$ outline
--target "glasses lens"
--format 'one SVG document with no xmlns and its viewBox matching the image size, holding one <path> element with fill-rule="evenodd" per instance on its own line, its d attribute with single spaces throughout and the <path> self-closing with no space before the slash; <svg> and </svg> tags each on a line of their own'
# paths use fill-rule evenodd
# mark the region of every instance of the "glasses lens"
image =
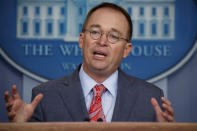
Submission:
<svg viewBox="0 0 197 131">
<path fill-rule="evenodd" d="M 114 43 L 118 41 L 119 40 L 119 36 L 120 36 L 118 32 L 109 32 L 108 37 L 108 41 L 112 43 Z"/>
<path fill-rule="evenodd" d="M 100 38 L 101 34 L 101 32 L 97 30 L 90 30 L 90 34 L 92 39 L 96 40 Z"/>
</svg>

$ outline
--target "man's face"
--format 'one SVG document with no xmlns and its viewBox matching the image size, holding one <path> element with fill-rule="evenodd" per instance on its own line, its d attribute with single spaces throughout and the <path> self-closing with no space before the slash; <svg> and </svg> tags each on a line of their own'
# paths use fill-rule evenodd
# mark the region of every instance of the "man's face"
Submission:
<svg viewBox="0 0 197 131">
<path fill-rule="evenodd" d="M 83 54 L 83 63 L 84 71 L 89 75 L 95 73 L 98 75 L 104 75 L 108 76 L 112 74 L 119 66 L 122 60 L 122 58 L 126 58 L 130 52 L 132 47 L 131 43 L 127 43 L 125 40 L 121 39 L 115 43 L 113 44 L 108 41 L 107 37 L 107 33 L 112 31 L 113 32 L 120 34 L 121 37 L 126 38 L 127 38 L 128 24 L 128 23 L 124 15 L 119 12 L 114 10 L 110 8 L 103 8 L 96 10 L 90 17 L 86 27 L 86 31 L 85 32 L 80 34 L 79 43 L 79 47 L 82 48 Z M 100 38 L 96 40 L 92 38 L 90 34 L 90 30 L 94 32 L 95 31 L 99 31 L 103 33 L 104 33 Z"/>
</svg>

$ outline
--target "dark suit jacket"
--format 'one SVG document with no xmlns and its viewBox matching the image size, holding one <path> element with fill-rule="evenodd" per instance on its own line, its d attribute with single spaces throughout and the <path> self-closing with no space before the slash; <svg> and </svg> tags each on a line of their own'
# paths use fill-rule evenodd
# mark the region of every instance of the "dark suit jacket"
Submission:
<svg viewBox="0 0 197 131">
<path fill-rule="evenodd" d="M 32 99 L 39 93 L 43 93 L 44 97 L 38 105 L 30 121 L 37 121 L 52 122 L 62 121 L 66 122 L 75 121 L 83 121 L 88 118 L 88 111 L 86 107 L 85 101 L 79 77 L 79 72 L 80 66 L 71 75 L 63 77 L 59 79 L 49 81 L 34 88 L 32 92 Z M 135 122 L 139 121 L 143 122 L 148 121 L 156 121 L 154 110 L 150 101 L 151 97 L 155 97 L 159 102 L 161 106 L 160 96 L 163 96 L 163 92 L 157 87 L 151 84 L 144 81 L 131 76 L 129 76 L 124 73 L 119 69 L 118 80 L 118 85 L 117 96 L 113 114 L 112 121 L 135 121 Z"/>
</svg>

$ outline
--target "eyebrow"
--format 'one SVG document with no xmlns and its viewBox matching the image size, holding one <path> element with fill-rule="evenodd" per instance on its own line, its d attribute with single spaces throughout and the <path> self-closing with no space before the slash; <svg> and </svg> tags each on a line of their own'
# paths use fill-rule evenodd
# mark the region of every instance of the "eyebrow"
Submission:
<svg viewBox="0 0 197 131">
<path fill-rule="evenodd" d="M 91 28 L 95 28 L 93 27 L 97 28 L 101 28 L 101 26 L 97 24 L 94 24 L 89 27 Z M 113 31 L 118 32 L 122 37 L 122 33 L 118 30 L 114 28 L 111 28 L 110 31 Z"/>
<path fill-rule="evenodd" d="M 97 24 L 94 24 L 90 26 L 90 28 L 97 27 L 97 28 L 101 28 L 101 26 Z"/>
</svg>

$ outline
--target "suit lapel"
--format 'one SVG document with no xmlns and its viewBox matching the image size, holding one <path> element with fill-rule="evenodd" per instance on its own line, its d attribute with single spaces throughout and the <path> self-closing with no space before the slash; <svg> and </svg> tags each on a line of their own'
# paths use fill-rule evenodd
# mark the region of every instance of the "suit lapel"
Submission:
<svg viewBox="0 0 197 131">
<path fill-rule="evenodd" d="M 112 119 L 112 121 L 128 121 L 129 116 L 131 113 L 134 106 L 139 92 L 138 91 L 134 86 L 134 81 L 131 81 L 131 79 L 128 80 L 128 76 L 126 76 L 120 69 L 119 71 L 118 82 L 118 86 L 116 102 Z"/>
<path fill-rule="evenodd" d="M 82 90 L 79 77 L 79 73 L 80 65 L 77 70 L 71 75 L 66 78 L 64 82 L 65 86 L 59 90 L 60 94 L 65 105 L 68 110 L 68 111 L 73 119 L 73 121 L 83 121 L 89 117 L 85 102 L 84 96 Z"/>
</svg>

